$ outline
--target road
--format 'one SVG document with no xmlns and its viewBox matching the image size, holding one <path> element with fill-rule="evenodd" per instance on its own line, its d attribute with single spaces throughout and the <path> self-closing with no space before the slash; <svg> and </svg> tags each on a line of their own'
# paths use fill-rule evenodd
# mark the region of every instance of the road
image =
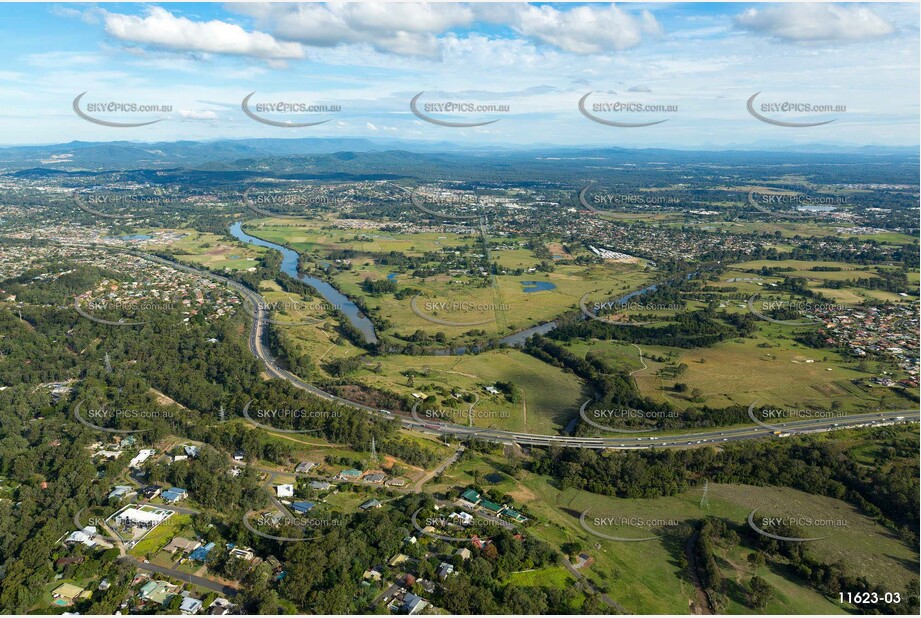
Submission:
<svg viewBox="0 0 921 618">
<path fill-rule="evenodd" d="M 464 451 L 464 447 L 461 445 L 454 452 L 435 469 L 427 473 L 412 485 L 413 491 L 420 492 L 425 483 L 441 474 L 444 470 L 457 461 L 457 460 Z"/>
<path fill-rule="evenodd" d="M 605 593 L 603 593 L 595 587 L 593 583 L 574 567 L 566 556 L 562 556 L 561 561 L 564 566 L 575 578 L 578 583 L 585 588 L 587 592 L 591 592 L 599 595 L 603 602 L 609 606 L 614 608 L 622 614 L 629 614 L 630 612 Z"/>
<path fill-rule="evenodd" d="M 179 581 L 183 581 L 199 587 L 217 592 L 226 597 L 236 595 L 238 591 L 236 588 L 207 578 L 187 573 L 179 570 L 150 563 L 146 563 L 130 556 L 125 556 L 120 560 L 130 563 L 132 566 L 144 571 L 165 575 L 173 578 Z"/>
<path fill-rule="evenodd" d="M 461 425 L 439 422 L 422 423 L 387 410 L 380 410 L 341 398 L 315 387 L 280 366 L 265 345 L 266 335 L 265 326 L 268 322 L 267 302 L 257 293 L 242 285 L 225 277 L 147 254 L 132 252 L 134 255 L 187 272 L 226 283 L 245 297 L 253 307 L 253 326 L 250 332 L 249 345 L 251 352 L 260 359 L 271 376 L 288 381 L 296 387 L 326 400 L 398 421 L 405 428 L 442 436 L 471 437 L 494 442 L 534 446 L 556 446 L 574 448 L 625 450 L 675 448 L 687 448 L 771 437 L 775 437 L 775 431 L 768 427 L 756 426 L 734 427 L 687 433 L 636 437 L 623 435 L 616 437 L 585 437 L 533 434 L 491 429 L 471 429 Z M 916 408 L 854 415 L 829 419 L 812 419 L 790 422 L 780 425 L 785 433 L 796 434 L 823 432 L 882 423 L 915 422 L 921 420 L 921 413 Z"/>
</svg>

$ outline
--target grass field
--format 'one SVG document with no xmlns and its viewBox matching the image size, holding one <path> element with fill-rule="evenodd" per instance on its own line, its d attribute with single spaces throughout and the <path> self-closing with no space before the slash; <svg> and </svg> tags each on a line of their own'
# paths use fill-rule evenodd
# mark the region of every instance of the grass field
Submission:
<svg viewBox="0 0 921 618">
<path fill-rule="evenodd" d="M 267 250 L 236 241 L 220 235 L 188 229 L 172 230 L 182 233 L 184 237 L 168 245 L 157 245 L 152 243 L 144 247 L 151 249 L 169 249 L 176 252 L 176 256 L 180 261 L 199 264 L 207 268 L 217 270 L 227 269 L 232 270 L 244 270 L 256 267 L 256 260 Z"/>
<path fill-rule="evenodd" d="M 185 529 L 191 526 L 191 516 L 183 514 L 175 513 L 164 522 L 155 528 L 143 539 L 128 552 L 133 556 L 142 558 L 149 554 L 154 554 L 164 547 L 172 538 L 178 534 L 182 534 Z"/>
<path fill-rule="evenodd" d="M 569 572 L 563 567 L 547 567 L 544 568 L 514 573 L 508 577 L 507 583 L 529 587 L 541 587 L 556 588 L 562 590 L 572 586 L 576 581 Z"/>
<path fill-rule="evenodd" d="M 709 508 L 701 508 L 702 491 L 695 490 L 679 496 L 649 500 L 617 499 L 572 489 L 561 491 L 548 484 L 544 478 L 526 474 L 524 484 L 535 498 L 526 505 L 544 522 L 531 528 L 532 533 L 557 546 L 567 542 L 579 542 L 596 561 L 587 575 L 599 585 L 608 585 L 612 597 L 631 611 L 646 613 L 688 613 L 694 589 L 680 561 L 684 540 L 690 532 L 690 524 L 708 515 L 724 518 L 735 525 L 744 526 L 749 512 L 757 506 L 761 510 L 759 515 L 845 519 L 849 525 L 830 529 L 833 539 L 811 543 L 810 547 L 822 560 L 830 562 L 843 561 L 860 574 L 873 574 L 874 581 L 903 589 L 910 586 L 917 568 L 918 555 L 897 540 L 885 529 L 868 519 L 844 502 L 783 488 L 756 488 L 747 486 L 710 484 L 708 494 Z M 813 591 L 777 566 L 751 567 L 746 558 L 753 551 L 745 546 L 720 552 L 719 563 L 723 575 L 728 581 L 747 583 L 753 574 L 762 575 L 776 590 L 775 598 L 766 610 L 770 613 L 843 613 L 837 603 Z M 579 524 L 579 515 L 589 508 L 588 525 L 596 517 L 613 517 L 646 520 L 675 520 L 677 525 L 664 528 L 632 529 L 628 526 L 603 528 L 603 533 L 619 536 L 661 536 L 660 540 L 632 543 L 610 541 L 587 533 Z M 735 598 L 730 587 L 730 613 L 753 613 Z"/>
<path fill-rule="evenodd" d="M 513 270 L 535 268 L 540 262 L 530 250 L 518 247 L 518 241 L 503 239 L 503 248 L 491 250 L 492 259 L 510 272 L 501 272 L 492 280 L 479 273 L 442 274 L 420 278 L 395 266 L 376 262 L 379 254 L 396 251 L 408 256 L 417 256 L 463 245 L 476 255 L 482 251 L 480 236 L 432 232 L 401 233 L 368 229 L 335 229 L 326 221 L 288 221 L 283 224 L 277 220 L 267 219 L 249 227 L 254 234 L 269 241 L 287 245 L 306 255 L 317 269 L 328 261 L 332 251 L 348 249 L 359 253 L 351 262 L 351 268 L 343 268 L 333 275 L 334 286 L 351 298 L 362 298 L 373 315 L 391 324 L 380 335 L 409 335 L 419 329 L 431 335 L 441 332 L 458 343 L 469 330 L 480 330 L 489 335 L 505 335 L 551 319 L 575 306 L 586 292 L 606 299 L 641 287 L 655 276 L 641 264 L 618 263 L 590 266 L 556 265 L 553 272 L 529 272 L 514 274 Z M 361 287 L 365 280 L 380 280 L 393 276 L 401 289 L 419 290 L 420 296 L 416 305 L 422 316 L 413 311 L 410 296 L 399 300 L 392 294 L 370 295 Z M 553 284 L 553 289 L 526 293 L 525 281 L 538 281 Z"/>
<path fill-rule="evenodd" d="M 517 350 L 506 349 L 489 351 L 478 355 L 448 356 L 412 356 L 394 355 L 380 358 L 381 368 L 379 373 L 368 368 L 351 375 L 354 380 L 406 397 L 415 392 L 420 392 L 431 396 L 420 408 L 420 418 L 425 409 L 441 410 L 450 407 L 444 405 L 453 389 L 466 393 L 474 393 L 480 398 L 474 407 L 474 425 L 520 431 L 556 433 L 576 414 L 584 398 L 583 387 L 579 379 L 570 373 L 565 373 Z M 491 395 L 483 389 L 499 381 L 510 382 L 522 390 L 523 400 L 519 403 L 511 403 L 501 395 Z M 408 370 L 417 372 L 410 387 L 408 379 L 403 373 Z M 457 422 L 463 420 L 459 417 L 455 418 L 433 419 Z M 458 404 L 458 408 L 466 409 L 470 405 Z"/>
<path fill-rule="evenodd" d="M 854 363 L 847 362 L 835 352 L 814 350 L 787 338 L 781 328 L 766 323 L 761 335 L 753 339 L 741 339 L 725 341 L 710 347 L 690 350 L 655 346 L 640 346 L 648 369 L 642 369 L 636 347 L 616 342 L 591 341 L 568 346 L 573 350 L 582 354 L 592 351 L 600 352 L 610 359 L 613 366 L 635 372 L 634 378 L 642 394 L 659 401 L 669 401 L 678 409 L 706 404 L 712 407 L 724 407 L 734 404 L 747 406 L 756 401 L 791 407 L 809 407 L 813 409 L 828 409 L 832 402 L 838 402 L 842 410 L 851 412 L 868 411 L 883 405 L 881 398 L 887 391 L 862 389 L 850 381 L 874 375 L 858 371 Z M 688 369 L 677 378 L 666 378 L 656 374 L 670 364 L 684 363 Z M 673 386 L 679 382 L 689 385 L 688 393 L 698 388 L 703 402 L 691 402 L 687 394 L 674 393 Z M 656 362 L 649 356 L 662 357 L 673 354 L 667 363 Z"/>
</svg>

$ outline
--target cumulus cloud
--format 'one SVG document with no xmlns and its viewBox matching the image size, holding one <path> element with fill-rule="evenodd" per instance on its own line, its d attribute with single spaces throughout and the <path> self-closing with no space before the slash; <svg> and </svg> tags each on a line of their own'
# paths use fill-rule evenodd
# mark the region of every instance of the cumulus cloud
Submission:
<svg viewBox="0 0 921 618">
<path fill-rule="evenodd" d="M 231 5 L 231 9 L 253 17 L 258 27 L 265 28 L 280 38 L 318 47 L 330 47 L 342 44 L 368 44 L 376 50 L 406 56 L 430 56 L 438 54 L 439 45 L 436 35 L 455 27 L 470 24 L 475 16 L 470 7 L 460 4 L 398 3 L 351 3 L 317 4 L 260 3 L 254 4 Z"/>
<path fill-rule="evenodd" d="M 563 11 L 550 6 L 535 6 L 523 5 L 513 12 L 511 23 L 513 29 L 523 35 L 575 54 L 595 54 L 612 51 L 618 51 L 634 47 L 641 43 L 644 35 L 661 35 L 661 27 L 650 12 L 644 10 L 638 18 L 616 6 L 581 6 Z"/>
<path fill-rule="evenodd" d="M 838 41 L 849 42 L 882 37 L 891 34 L 895 30 L 893 25 L 868 8 L 860 6 L 845 6 L 830 4 L 808 3 L 791 3 L 761 8 L 750 8 L 736 17 L 735 22 L 737 26 L 781 39 L 797 42 L 811 42 Z"/>
<path fill-rule="evenodd" d="M 577 54 L 592 54 L 626 49 L 639 45 L 645 35 L 660 35 L 663 29 L 649 11 L 630 13 L 614 5 L 588 6 L 560 9 L 549 6 L 531 6 L 523 4 L 395 3 L 336 3 L 326 4 L 302 3 L 229 4 L 229 9 L 253 17 L 256 25 L 282 39 L 317 47 L 332 47 L 344 44 L 367 44 L 377 51 L 405 56 L 440 56 L 446 45 L 456 45 L 461 38 L 451 31 L 477 23 L 492 23 L 510 27 L 524 41 L 532 41 Z"/>
<path fill-rule="evenodd" d="M 149 7 L 146 17 L 106 12 L 104 16 L 105 30 L 111 35 L 123 41 L 176 51 L 227 54 L 278 60 L 303 58 L 305 54 L 301 45 L 295 42 L 283 42 L 264 32 L 254 31 L 250 32 L 237 25 L 218 20 L 204 21 L 194 21 L 184 17 L 178 17 L 160 7 Z"/>
<path fill-rule="evenodd" d="M 218 119 L 218 115 L 214 111 L 190 110 L 181 109 L 177 111 L 181 119 L 200 120 L 214 120 Z"/>
</svg>

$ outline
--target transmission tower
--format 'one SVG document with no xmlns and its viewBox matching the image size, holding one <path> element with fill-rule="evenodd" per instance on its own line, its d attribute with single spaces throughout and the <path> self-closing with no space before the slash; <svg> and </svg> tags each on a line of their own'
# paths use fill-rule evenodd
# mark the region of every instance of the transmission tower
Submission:
<svg viewBox="0 0 921 618">
<path fill-rule="evenodd" d="M 709 509 L 710 506 L 709 501 L 708 492 L 709 494 L 709 483 L 708 479 L 705 479 L 705 484 L 701 500 L 700 505 L 702 509 Z"/>
</svg>

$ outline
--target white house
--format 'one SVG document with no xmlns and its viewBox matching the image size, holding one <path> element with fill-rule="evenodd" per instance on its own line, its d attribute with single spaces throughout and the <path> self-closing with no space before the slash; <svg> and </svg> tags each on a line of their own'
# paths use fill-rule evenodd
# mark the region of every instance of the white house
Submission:
<svg viewBox="0 0 921 618">
<path fill-rule="evenodd" d="M 282 484 L 276 486 L 276 494 L 278 498 L 294 497 L 294 486 L 290 484 Z"/>
<path fill-rule="evenodd" d="M 142 449 L 135 458 L 132 459 L 129 464 L 130 467 L 137 467 L 145 462 L 155 453 L 155 449 Z"/>
</svg>

